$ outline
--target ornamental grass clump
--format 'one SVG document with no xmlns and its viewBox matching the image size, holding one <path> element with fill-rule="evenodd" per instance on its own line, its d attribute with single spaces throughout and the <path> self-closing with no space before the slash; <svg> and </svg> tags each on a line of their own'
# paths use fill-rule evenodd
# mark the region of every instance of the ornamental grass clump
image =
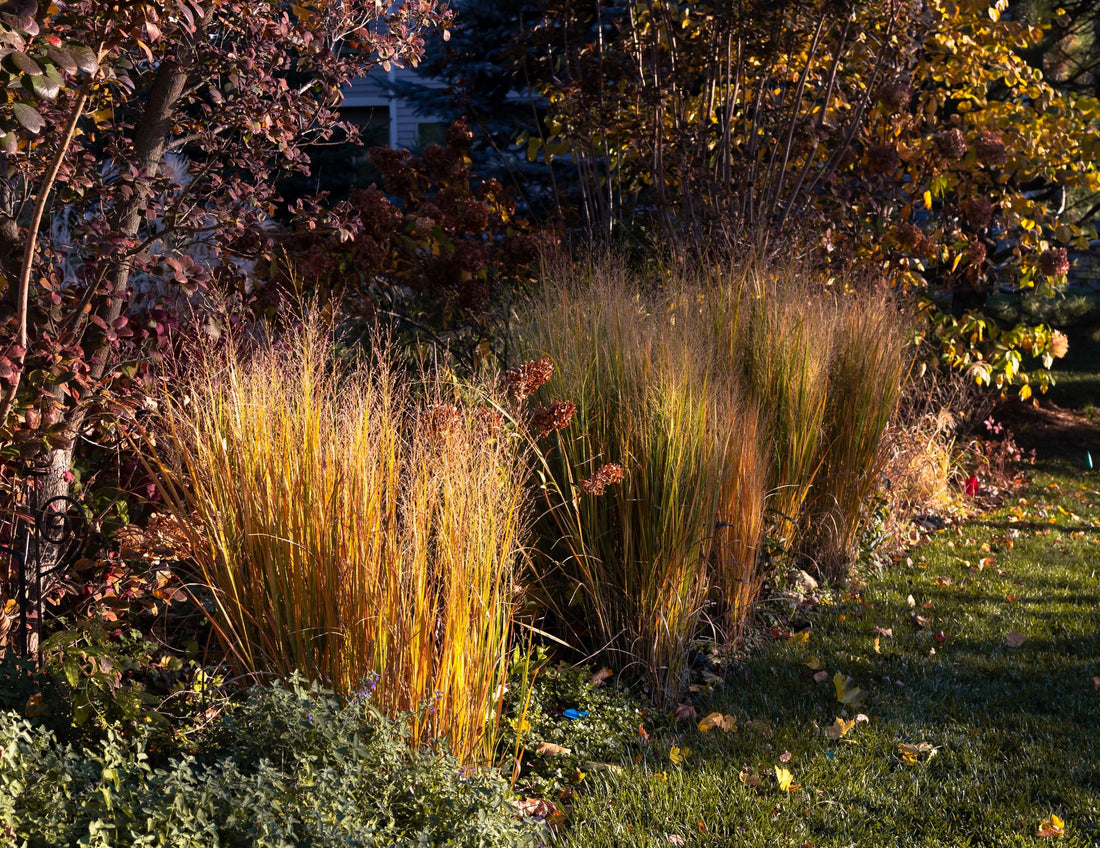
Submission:
<svg viewBox="0 0 1100 848">
<path fill-rule="evenodd" d="M 797 269 L 780 269 L 750 260 L 741 269 L 724 269 L 706 284 L 706 302 L 713 315 L 711 323 L 717 332 L 711 341 L 721 366 L 739 375 L 761 412 L 762 424 L 758 435 L 768 456 L 768 511 L 773 518 L 774 536 L 786 549 L 794 542 L 804 502 L 820 466 L 820 446 L 829 387 L 829 362 L 837 311 L 829 299 L 811 288 Z"/>
<path fill-rule="evenodd" d="M 684 682 L 689 642 L 699 634 L 712 591 L 722 594 L 721 609 L 743 616 L 754 588 L 759 521 L 743 522 L 742 515 L 764 500 L 752 437 L 756 424 L 754 407 L 743 399 L 735 381 L 716 371 L 704 341 L 690 331 L 699 321 L 672 301 L 637 293 L 634 281 L 607 262 L 557 272 L 520 315 L 519 346 L 550 357 L 559 376 L 552 387 L 575 404 L 575 421 L 543 455 L 543 488 L 549 507 L 540 528 L 543 544 L 542 595 L 573 638 L 592 650 L 602 650 L 611 664 L 647 679 L 658 702 L 677 697 Z"/>
<path fill-rule="evenodd" d="M 524 497 L 526 477 L 522 440 L 506 437 L 483 407 L 466 402 L 455 387 L 431 379 L 415 398 L 385 344 L 379 344 L 368 364 L 339 369 L 329 334 L 317 321 L 307 320 L 304 327 L 247 354 L 236 348 L 200 357 L 167 398 L 159 423 L 156 459 L 167 503 L 192 531 L 196 563 L 210 594 L 209 616 L 238 674 L 285 677 L 297 671 L 347 696 L 371 684 L 374 701 L 386 715 L 413 714 L 412 739 L 446 737 L 461 760 L 476 761 L 488 755 L 527 531 Z"/>
<path fill-rule="evenodd" d="M 904 343 L 895 308 L 887 296 L 866 294 L 859 297 L 848 297 L 838 306 L 832 357 L 829 362 L 829 396 L 820 451 L 820 467 L 803 508 L 796 547 L 797 554 L 829 580 L 843 580 L 857 554 L 860 529 L 869 504 L 879 485 L 888 457 L 883 441 L 900 400 L 906 365 Z"/>
</svg>

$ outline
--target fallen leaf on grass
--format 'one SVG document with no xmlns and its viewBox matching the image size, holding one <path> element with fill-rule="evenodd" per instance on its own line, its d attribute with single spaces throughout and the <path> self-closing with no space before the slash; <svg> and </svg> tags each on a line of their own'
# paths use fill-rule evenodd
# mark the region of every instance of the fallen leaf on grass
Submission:
<svg viewBox="0 0 1100 848">
<path fill-rule="evenodd" d="M 1092 677 L 1092 682 L 1095 690 L 1100 690 L 1100 676 Z"/>
<path fill-rule="evenodd" d="M 669 843 L 676 846 L 685 846 L 685 838 L 677 834 L 666 834 L 666 837 Z"/>
<path fill-rule="evenodd" d="M 825 729 L 825 733 L 828 738 L 835 741 L 840 739 L 844 736 L 855 726 L 856 722 L 854 719 L 850 720 L 844 720 L 839 717 L 837 717 L 833 724 Z"/>
<path fill-rule="evenodd" d="M 677 721 L 694 720 L 697 715 L 697 710 L 693 705 L 686 703 L 678 703 L 673 711 L 673 716 Z"/>
<path fill-rule="evenodd" d="M 540 741 L 536 748 L 536 753 L 540 755 L 546 755 L 553 756 L 566 755 L 572 753 L 569 748 L 545 741 Z"/>
<path fill-rule="evenodd" d="M 915 625 L 919 628 L 928 628 L 931 623 L 931 618 L 914 614 L 913 613 L 912 618 Z"/>
<path fill-rule="evenodd" d="M 817 655 L 812 655 L 804 664 L 808 669 L 815 671 L 819 670 L 824 666 L 821 660 Z"/>
<path fill-rule="evenodd" d="M 904 763 L 908 765 L 915 765 L 919 760 L 922 755 L 927 754 L 929 759 L 936 754 L 936 749 L 929 743 L 924 742 L 916 744 L 900 743 L 898 746 L 898 751 Z"/>
<path fill-rule="evenodd" d="M 912 608 L 916 606 L 916 601 L 913 595 L 911 593 L 907 598 L 907 602 L 908 606 Z"/>
<path fill-rule="evenodd" d="M 672 763 L 676 765 L 680 765 L 690 756 L 691 752 L 690 748 L 684 747 L 672 746 L 670 749 L 669 756 Z"/>
<path fill-rule="evenodd" d="M 1011 593 L 1007 593 L 1005 598 L 1008 603 L 1015 603 L 1019 600 L 1017 595 Z"/>
<path fill-rule="evenodd" d="M 736 730 L 737 726 L 737 720 L 735 716 L 729 715 L 724 715 L 719 712 L 712 712 L 703 719 L 697 725 L 700 732 L 706 733 L 715 728 L 728 732 Z"/>
<path fill-rule="evenodd" d="M 1016 648 L 1020 647 L 1025 643 L 1026 639 L 1025 635 L 1015 631 L 1013 631 L 1006 634 L 1005 641 L 1006 645 L 1011 648 Z"/>
<path fill-rule="evenodd" d="M 761 787 L 762 782 L 761 777 L 752 771 L 751 767 L 745 766 L 739 774 L 739 780 L 746 786 L 753 789 Z"/>
<path fill-rule="evenodd" d="M 779 757 L 780 762 L 784 764 L 789 763 L 792 758 L 792 754 L 788 751 L 784 751 Z"/>
<path fill-rule="evenodd" d="M 814 674 L 813 678 L 816 683 L 823 683 L 827 680 L 829 675 L 827 671 L 822 670 Z"/>
<path fill-rule="evenodd" d="M 883 637 L 892 638 L 893 636 L 892 628 L 884 628 L 876 626 L 874 629 L 875 633 Z"/>
<path fill-rule="evenodd" d="M 793 792 L 801 788 L 801 785 L 793 783 L 793 775 L 789 770 L 775 765 L 775 775 L 781 791 L 789 792 Z"/>
<path fill-rule="evenodd" d="M 518 809 L 521 816 L 531 816 L 545 819 L 550 817 L 556 812 L 556 808 L 554 804 L 546 799 L 536 798 L 520 798 L 513 803 Z"/>
<path fill-rule="evenodd" d="M 953 580 L 949 577 L 945 577 L 941 576 L 936 578 L 935 581 L 936 585 L 943 587 L 949 587 L 953 584 Z"/>
<path fill-rule="evenodd" d="M 1052 814 L 1049 819 L 1045 820 L 1039 825 L 1038 836 L 1044 838 L 1059 837 L 1064 835 L 1064 822 L 1057 814 Z"/>
<path fill-rule="evenodd" d="M 833 677 L 833 681 L 838 701 L 847 705 L 854 706 L 860 702 L 866 696 L 866 692 L 855 685 L 854 679 L 838 671 Z"/>
</svg>

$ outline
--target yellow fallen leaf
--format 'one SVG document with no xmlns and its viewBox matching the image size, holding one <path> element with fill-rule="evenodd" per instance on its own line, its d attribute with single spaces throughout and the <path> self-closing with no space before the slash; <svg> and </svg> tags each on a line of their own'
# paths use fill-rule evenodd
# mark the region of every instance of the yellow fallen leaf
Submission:
<svg viewBox="0 0 1100 848">
<path fill-rule="evenodd" d="M 803 664 L 811 670 L 816 671 L 820 670 L 823 666 L 821 659 L 817 655 L 813 655 Z"/>
<path fill-rule="evenodd" d="M 833 724 L 825 729 L 825 733 L 830 740 L 838 740 L 848 733 L 854 726 L 856 722 L 854 719 L 850 720 L 844 720 L 839 717 L 837 717 Z"/>
<path fill-rule="evenodd" d="M 838 671 L 832 676 L 838 702 L 848 705 L 853 706 L 857 704 L 866 696 L 866 692 L 858 688 L 855 684 L 854 679 Z"/>
<path fill-rule="evenodd" d="M 682 748 L 677 746 L 672 746 L 669 755 L 673 764 L 678 765 L 682 764 L 690 755 L 691 751 L 686 747 Z"/>
<path fill-rule="evenodd" d="M 781 791 L 792 792 L 800 788 L 800 784 L 793 784 L 793 774 L 787 769 L 780 766 L 775 766 L 775 774 Z"/>
<path fill-rule="evenodd" d="M 536 753 L 540 755 L 545 755 L 554 756 L 570 754 L 572 749 L 545 741 L 540 741 L 536 748 Z"/>
<path fill-rule="evenodd" d="M 898 751 L 904 763 L 908 765 L 913 765 L 917 763 L 922 755 L 928 754 L 929 758 L 935 755 L 936 749 L 929 743 L 923 742 L 918 744 L 898 743 Z"/>
<path fill-rule="evenodd" d="M 876 635 L 873 641 L 873 646 L 875 653 L 881 653 L 880 644 L 880 637 Z"/>
<path fill-rule="evenodd" d="M 1052 814 L 1049 819 L 1045 820 L 1040 824 L 1037 836 L 1045 838 L 1064 836 L 1064 822 L 1057 814 Z"/>
<path fill-rule="evenodd" d="M 806 644 L 809 638 L 810 632 L 808 629 L 803 631 L 797 632 L 791 634 L 789 641 L 799 644 Z"/>
<path fill-rule="evenodd" d="M 697 725 L 700 732 L 706 733 L 715 728 L 728 732 L 736 730 L 737 724 L 736 717 L 731 715 L 724 715 L 719 712 L 712 712 L 703 719 Z"/>
</svg>

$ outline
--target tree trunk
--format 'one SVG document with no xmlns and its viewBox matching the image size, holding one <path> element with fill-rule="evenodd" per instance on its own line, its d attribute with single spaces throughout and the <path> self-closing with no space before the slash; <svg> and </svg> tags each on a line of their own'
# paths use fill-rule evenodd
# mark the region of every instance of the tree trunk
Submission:
<svg viewBox="0 0 1100 848">
<path fill-rule="evenodd" d="M 143 210 L 150 191 L 149 181 L 158 174 L 172 125 L 172 118 L 190 75 L 184 64 L 165 61 L 154 78 L 144 110 L 134 130 L 131 161 L 140 176 L 132 182 L 130 196 L 116 206 L 112 228 L 130 241 L 138 236 L 143 222 Z M 87 411 L 82 403 L 67 409 L 65 421 L 69 446 L 49 450 L 45 458 L 43 476 L 39 479 L 35 500 L 36 510 L 40 510 L 50 499 L 68 494 L 74 449 L 78 446 Z M 125 305 L 131 270 L 129 262 L 123 259 L 109 274 L 106 282 L 109 292 L 92 310 L 109 326 L 119 318 Z M 90 377 L 94 380 L 102 379 L 111 366 L 112 346 L 105 333 L 88 323 L 84 347 L 90 367 Z M 59 546 L 44 542 L 43 557 L 55 563 L 60 553 Z"/>
</svg>

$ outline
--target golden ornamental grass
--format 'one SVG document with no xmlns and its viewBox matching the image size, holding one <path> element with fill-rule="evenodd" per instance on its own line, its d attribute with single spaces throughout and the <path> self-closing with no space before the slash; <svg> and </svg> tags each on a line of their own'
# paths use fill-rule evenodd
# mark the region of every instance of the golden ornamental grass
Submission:
<svg viewBox="0 0 1100 848">
<path fill-rule="evenodd" d="M 549 356 L 557 366 L 553 392 L 577 405 L 573 424 L 545 454 L 549 519 L 542 523 L 544 595 L 589 648 L 603 650 L 610 663 L 647 679 L 657 700 L 677 698 L 684 683 L 689 642 L 699 634 L 713 592 L 722 596 L 721 609 L 743 618 L 759 585 L 755 564 L 763 513 L 763 457 L 755 446 L 756 411 L 738 393 L 736 380 L 716 370 L 708 338 L 697 333 L 704 324 L 691 297 L 670 298 L 641 294 L 619 266 L 607 262 L 557 272 L 554 279 L 520 316 L 519 343 L 531 353 Z M 624 478 L 597 498 L 585 492 L 580 482 L 607 461 L 623 463 Z"/>
<path fill-rule="evenodd" d="M 395 368 L 389 350 L 381 344 L 368 366 L 340 370 L 326 328 L 309 320 L 304 327 L 247 355 L 233 349 L 203 357 L 168 397 L 160 422 L 156 458 L 167 502 L 193 528 L 195 559 L 212 598 L 211 620 L 235 669 L 241 674 L 285 676 L 296 670 L 347 695 L 368 690 L 386 714 L 413 713 L 413 739 L 446 737 L 463 761 L 483 760 L 489 755 L 527 525 L 524 507 L 525 464 L 520 441 L 487 431 L 480 416 L 449 387 L 431 383 L 424 398 L 415 399 Z"/>
</svg>

